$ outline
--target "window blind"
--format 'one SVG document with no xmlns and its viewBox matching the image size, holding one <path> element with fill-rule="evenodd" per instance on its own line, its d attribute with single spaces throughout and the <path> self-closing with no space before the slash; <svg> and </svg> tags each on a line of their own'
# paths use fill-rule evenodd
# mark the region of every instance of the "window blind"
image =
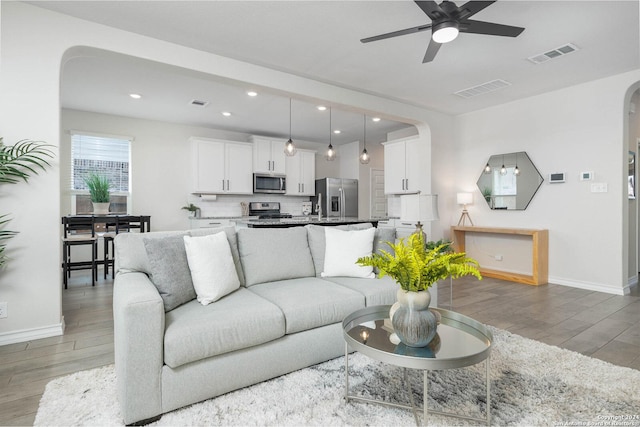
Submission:
<svg viewBox="0 0 640 427">
<path fill-rule="evenodd" d="M 84 179 L 92 173 L 96 173 L 107 177 L 110 183 L 112 192 L 128 193 L 130 185 L 130 157 L 131 139 L 119 137 L 112 137 L 100 136 L 77 133 L 71 133 L 71 178 L 70 189 L 75 190 L 88 190 Z"/>
</svg>

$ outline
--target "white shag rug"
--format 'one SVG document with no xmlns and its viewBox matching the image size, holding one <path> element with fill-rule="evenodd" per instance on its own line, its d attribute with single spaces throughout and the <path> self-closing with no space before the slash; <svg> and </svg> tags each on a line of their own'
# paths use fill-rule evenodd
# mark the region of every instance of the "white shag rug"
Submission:
<svg viewBox="0 0 640 427">
<path fill-rule="evenodd" d="M 495 343 L 491 358 L 491 403 L 492 425 L 544 426 L 559 425 L 597 425 L 640 426 L 640 371 L 617 366 L 573 352 L 521 337 L 492 327 Z M 344 356 L 333 360 L 165 414 L 153 425 L 164 426 L 226 425 L 291 426 L 343 426 L 405 426 L 415 425 L 412 411 L 358 402 L 344 403 Z M 115 373 L 112 365 L 55 379 L 48 384 L 41 399 L 34 426 L 116 426 L 123 425 L 115 390 Z M 485 368 L 483 362 L 470 368 L 430 372 L 428 405 L 431 409 L 484 417 L 486 409 Z M 402 380 L 402 370 L 355 353 L 350 356 L 350 385 L 352 394 L 408 404 L 408 394 Z M 422 403 L 422 372 L 410 371 L 410 380 L 417 405 Z M 473 425 L 478 423 L 432 415 L 426 425 Z"/>
</svg>

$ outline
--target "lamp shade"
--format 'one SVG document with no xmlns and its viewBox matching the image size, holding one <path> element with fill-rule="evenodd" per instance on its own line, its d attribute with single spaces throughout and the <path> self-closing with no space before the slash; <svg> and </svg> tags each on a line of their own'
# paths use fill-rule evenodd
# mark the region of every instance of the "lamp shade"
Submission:
<svg viewBox="0 0 640 427">
<path fill-rule="evenodd" d="M 473 202 L 473 195 L 472 193 L 468 193 L 464 192 L 466 193 L 457 193 L 457 203 L 460 205 L 465 205 L 472 204 Z"/>
</svg>

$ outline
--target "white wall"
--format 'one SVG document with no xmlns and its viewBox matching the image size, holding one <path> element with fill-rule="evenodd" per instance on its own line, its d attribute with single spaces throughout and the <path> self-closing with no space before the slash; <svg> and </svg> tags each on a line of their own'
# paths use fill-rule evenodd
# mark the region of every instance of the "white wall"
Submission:
<svg viewBox="0 0 640 427">
<path fill-rule="evenodd" d="M 73 55 L 100 55 L 100 49 L 148 59 L 229 79 L 245 81 L 258 88 L 265 88 L 277 93 L 299 95 L 341 108 L 352 107 L 372 115 L 419 125 L 420 140 L 430 153 L 431 137 L 428 123 L 434 125 L 443 116 L 417 107 L 249 64 L 62 15 L 19 2 L 0 2 L 1 69 L 0 74 L 0 133 L 7 143 L 26 138 L 48 141 L 57 149 L 60 145 L 60 80 L 62 64 Z M 2 186 L 3 205 L 15 216 L 10 228 L 22 231 L 9 245 L 9 254 L 12 259 L 7 269 L 0 273 L 1 300 L 8 302 L 9 318 L 0 320 L 0 344 L 23 341 L 62 333 L 60 250 L 61 174 L 58 157 L 49 171 L 34 178 L 28 185 Z M 151 198 L 158 197 L 156 192 L 136 202 L 134 209 L 143 209 Z M 159 170 L 167 165 L 155 165 Z M 167 227 L 172 227 L 168 218 Z"/>
<path fill-rule="evenodd" d="M 635 71 L 484 110 L 456 117 L 456 160 L 447 163 L 450 169 L 436 175 L 437 187 L 444 183 L 455 183 L 448 203 L 454 203 L 455 191 L 473 191 L 475 202 L 468 210 L 476 225 L 549 229 L 549 282 L 621 294 L 627 284 L 627 211 L 626 174 L 627 142 L 625 138 L 625 96 L 629 88 L 640 79 L 640 71 Z M 525 150 L 546 180 L 525 211 L 491 211 L 483 200 L 475 184 L 490 154 L 510 153 Z M 549 184 L 547 178 L 551 172 L 566 172 L 567 181 L 563 184 Z M 595 182 L 608 184 L 608 193 L 591 193 L 590 185 Z M 596 178 L 591 182 L 579 181 L 581 171 L 593 171 Z M 454 205 L 450 222 L 456 222 L 461 208 Z"/>
</svg>

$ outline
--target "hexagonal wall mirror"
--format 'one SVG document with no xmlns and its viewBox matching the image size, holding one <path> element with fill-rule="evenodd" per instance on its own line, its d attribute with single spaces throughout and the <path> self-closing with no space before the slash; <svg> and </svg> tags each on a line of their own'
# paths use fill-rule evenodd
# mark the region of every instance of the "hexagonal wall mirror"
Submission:
<svg viewBox="0 0 640 427">
<path fill-rule="evenodd" d="M 544 180 L 530 159 L 526 152 L 517 152 L 504 154 L 492 155 L 489 159 L 477 182 L 477 185 L 490 209 L 499 210 L 525 210 Z"/>
</svg>

